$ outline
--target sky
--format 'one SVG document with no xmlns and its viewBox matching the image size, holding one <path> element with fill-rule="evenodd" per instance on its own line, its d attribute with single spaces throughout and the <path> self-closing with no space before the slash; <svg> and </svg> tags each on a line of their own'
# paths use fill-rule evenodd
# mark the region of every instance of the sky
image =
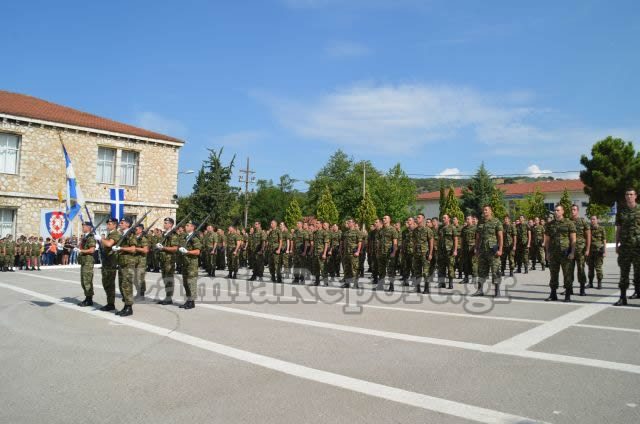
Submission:
<svg viewBox="0 0 640 424">
<path fill-rule="evenodd" d="M 357 160 L 371 160 L 378 169 L 387 170 L 399 162 L 409 175 L 471 175 L 483 161 L 491 173 L 540 175 L 552 171 L 556 177 L 575 178 L 581 154 L 588 154 L 593 143 L 609 135 L 632 141 L 640 150 L 640 1 L 565 1 L 345 0 L 163 1 L 58 2 L 25 0 L 3 4 L 3 64 L 0 68 L 0 89 L 26 94 L 186 140 L 180 155 L 179 170 L 198 170 L 209 149 L 224 148 L 223 161 L 236 155 L 235 184 L 248 156 L 257 179 L 277 179 L 285 173 L 297 180 L 296 187 L 302 191 L 335 150 L 341 149 Z M 180 195 L 190 193 L 196 175 L 179 174 Z"/>
</svg>

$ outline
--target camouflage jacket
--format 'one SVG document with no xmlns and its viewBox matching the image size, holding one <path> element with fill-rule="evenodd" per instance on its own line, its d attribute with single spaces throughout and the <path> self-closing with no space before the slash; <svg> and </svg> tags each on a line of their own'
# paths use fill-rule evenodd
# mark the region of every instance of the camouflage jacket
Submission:
<svg viewBox="0 0 640 424">
<path fill-rule="evenodd" d="M 562 252 L 568 253 L 571 245 L 570 238 L 570 233 L 576 233 L 575 225 L 573 221 L 566 218 L 559 220 L 555 219 L 546 225 L 546 229 L 545 233 L 550 239 L 550 245 L 548 248 L 553 252 L 559 253 Z"/>
<path fill-rule="evenodd" d="M 504 242 L 504 237 L 503 224 L 495 217 L 478 225 L 478 241 L 479 245 L 477 246 L 479 253 L 488 253 L 495 254 L 499 248 L 499 233 L 503 231 L 503 244 Z"/>
<path fill-rule="evenodd" d="M 93 233 L 88 233 L 83 235 L 80 239 L 78 247 L 82 250 L 84 250 L 96 247 L 96 241 L 95 237 Z M 80 265 L 92 265 L 94 262 L 94 258 L 93 254 L 88 254 L 78 253 L 78 261 Z"/>
<path fill-rule="evenodd" d="M 619 237 L 620 244 L 624 247 L 629 247 L 633 246 L 640 247 L 640 204 L 638 204 L 632 209 L 625 207 L 620 209 L 616 216 L 615 225 L 620 228 Z"/>
</svg>

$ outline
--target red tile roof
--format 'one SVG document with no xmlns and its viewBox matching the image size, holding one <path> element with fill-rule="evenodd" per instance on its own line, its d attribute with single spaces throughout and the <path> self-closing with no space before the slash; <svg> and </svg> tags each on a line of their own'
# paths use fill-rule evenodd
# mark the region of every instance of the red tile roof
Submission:
<svg viewBox="0 0 640 424">
<path fill-rule="evenodd" d="M 524 195 L 533 193 L 536 187 L 543 193 L 562 192 L 565 188 L 570 192 L 583 191 L 584 185 L 581 180 L 556 180 L 554 181 L 549 181 L 533 182 L 509 184 L 500 184 L 496 186 L 504 192 L 505 197 L 517 195 Z M 422 193 L 417 196 L 417 200 L 426 200 L 439 199 L 439 191 L 432 191 L 434 192 Z M 456 197 L 460 197 L 462 193 L 462 188 L 454 188 Z"/>
<path fill-rule="evenodd" d="M 26 95 L 0 90 L 0 113 L 16 116 L 35 119 L 87 128 L 112 132 L 160 140 L 184 143 L 182 140 L 162 134 L 150 131 L 101 117 Z"/>
</svg>

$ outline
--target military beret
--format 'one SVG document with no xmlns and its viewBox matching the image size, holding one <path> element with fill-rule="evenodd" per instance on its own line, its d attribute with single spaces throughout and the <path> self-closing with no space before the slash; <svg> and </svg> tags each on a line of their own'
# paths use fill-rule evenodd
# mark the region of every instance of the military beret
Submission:
<svg viewBox="0 0 640 424">
<path fill-rule="evenodd" d="M 82 223 L 82 225 L 92 227 L 92 225 L 90 221 L 86 221 Z"/>
<path fill-rule="evenodd" d="M 197 226 L 197 223 L 194 221 L 190 219 L 188 220 L 184 223 L 184 227 L 185 226 L 189 224 L 196 226 Z"/>
<path fill-rule="evenodd" d="M 124 217 L 120 219 L 120 222 L 127 222 L 130 226 L 132 223 L 132 222 L 131 218 L 127 217 Z"/>
<path fill-rule="evenodd" d="M 141 222 L 140 224 L 136 225 L 136 228 L 140 228 L 144 230 L 144 226 Z"/>
<path fill-rule="evenodd" d="M 107 219 L 106 222 L 107 223 L 116 223 L 118 222 L 115 218 L 111 217 Z"/>
<path fill-rule="evenodd" d="M 166 217 L 164 220 L 164 222 L 167 222 L 172 224 L 172 226 L 175 222 L 174 219 L 170 217 Z"/>
</svg>

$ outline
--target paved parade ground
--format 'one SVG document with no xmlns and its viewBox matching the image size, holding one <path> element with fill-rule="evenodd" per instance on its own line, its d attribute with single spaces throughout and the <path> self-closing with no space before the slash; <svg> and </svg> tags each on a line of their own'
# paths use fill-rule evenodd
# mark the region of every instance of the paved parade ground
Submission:
<svg viewBox="0 0 640 424">
<path fill-rule="evenodd" d="M 610 306 L 617 298 L 618 268 L 611 248 L 605 261 L 605 278 L 602 290 L 588 289 L 588 296 L 574 296 L 572 304 L 543 302 L 548 293 L 548 272 L 534 271 L 505 280 L 506 300 L 467 298 L 474 288 L 456 283 L 454 297 L 449 289 L 430 296 L 412 294 L 398 284 L 395 294 L 372 292 L 367 278 L 363 290 L 341 290 L 337 281 L 330 287 L 305 287 L 246 281 L 245 269 L 240 280 L 200 276 L 201 299 L 193 310 L 179 310 L 183 295 L 174 296 L 175 305 L 157 306 L 154 300 L 165 297 L 156 273 L 147 273 L 147 299 L 134 305 L 134 315 L 127 318 L 75 305 L 83 299 L 78 269 L 52 269 L 35 272 L 0 273 L 0 423 L 132 423 L 233 423 L 237 422 L 284 423 L 461 423 L 465 422 L 640 423 L 640 301 L 632 300 L 627 308 Z M 105 298 L 98 270 L 94 279 L 96 307 L 104 306 Z"/>
</svg>

